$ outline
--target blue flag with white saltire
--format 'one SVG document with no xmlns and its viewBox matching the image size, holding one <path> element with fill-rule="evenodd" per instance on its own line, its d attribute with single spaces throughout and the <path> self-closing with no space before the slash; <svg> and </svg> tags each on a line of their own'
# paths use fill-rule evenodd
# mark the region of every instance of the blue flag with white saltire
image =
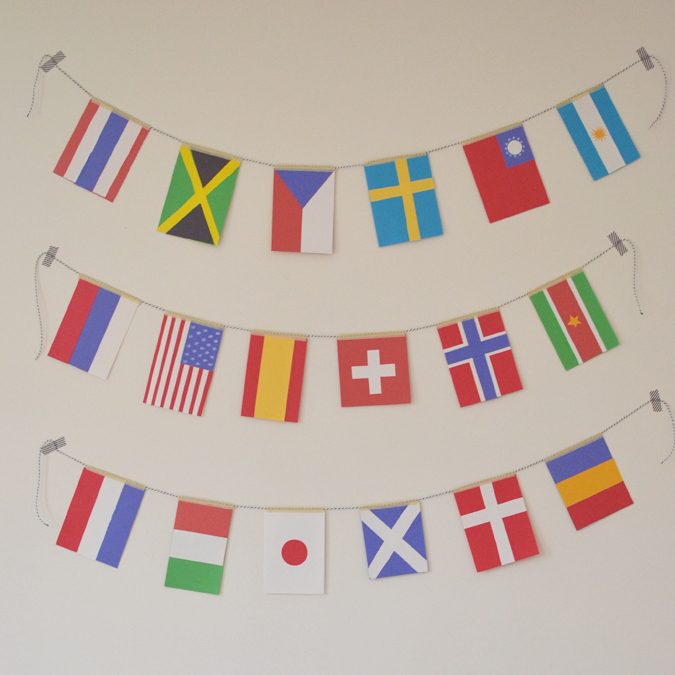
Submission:
<svg viewBox="0 0 675 675">
<path fill-rule="evenodd" d="M 418 502 L 382 508 L 361 509 L 361 516 L 368 567 L 368 574 L 370 579 L 424 572 L 429 571 L 425 545 L 420 504 Z"/>
<path fill-rule="evenodd" d="M 617 170 L 638 159 L 640 155 L 604 85 L 564 103 L 558 106 L 558 111 L 593 179 L 597 180 Z"/>
</svg>

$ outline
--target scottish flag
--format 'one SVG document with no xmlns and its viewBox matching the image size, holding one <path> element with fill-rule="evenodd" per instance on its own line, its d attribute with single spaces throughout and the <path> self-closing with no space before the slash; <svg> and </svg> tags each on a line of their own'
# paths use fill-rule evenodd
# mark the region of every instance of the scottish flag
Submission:
<svg viewBox="0 0 675 675">
<path fill-rule="evenodd" d="M 368 574 L 371 579 L 415 573 L 428 572 L 428 567 L 422 522 L 420 503 L 413 503 L 383 508 L 367 509 L 361 510 L 361 516 L 368 567 Z"/>
<path fill-rule="evenodd" d="M 558 111 L 593 179 L 597 180 L 638 159 L 640 155 L 629 134 L 605 87 L 600 87 L 559 106 Z"/>
</svg>

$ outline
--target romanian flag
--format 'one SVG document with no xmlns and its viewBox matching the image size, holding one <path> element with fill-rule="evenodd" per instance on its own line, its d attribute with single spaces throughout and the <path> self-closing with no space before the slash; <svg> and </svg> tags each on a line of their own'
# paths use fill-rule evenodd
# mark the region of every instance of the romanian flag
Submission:
<svg viewBox="0 0 675 675">
<path fill-rule="evenodd" d="M 547 462 L 548 468 L 573 522 L 574 526 L 578 530 L 632 504 L 633 500 L 630 495 L 604 438 L 600 436 Z"/>
<path fill-rule="evenodd" d="M 251 334 L 242 405 L 242 416 L 281 421 L 297 422 L 298 420 L 307 343 L 307 339 L 274 335 Z"/>
<path fill-rule="evenodd" d="M 619 342 L 583 270 L 579 270 L 558 281 L 531 293 L 530 298 L 541 321 L 565 369 L 568 370 L 592 358 L 617 346 Z"/>
</svg>

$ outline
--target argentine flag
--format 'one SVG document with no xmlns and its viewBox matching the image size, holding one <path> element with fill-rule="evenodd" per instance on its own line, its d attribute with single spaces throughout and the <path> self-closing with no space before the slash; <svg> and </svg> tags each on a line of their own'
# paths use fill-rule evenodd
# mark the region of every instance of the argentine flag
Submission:
<svg viewBox="0 0 675 675">
<path fill-rule="evenodd" d="M 622 121 L 605 87 L 601 86 L 557 107 L 558 111 L 593 179 L 597 180 L 638 159 L 640 155 Z"/>
</svg>

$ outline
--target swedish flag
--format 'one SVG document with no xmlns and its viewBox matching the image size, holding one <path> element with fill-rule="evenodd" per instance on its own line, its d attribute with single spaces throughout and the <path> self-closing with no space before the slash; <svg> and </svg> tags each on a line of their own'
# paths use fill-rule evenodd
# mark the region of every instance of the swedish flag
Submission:
<svg viewBox="0 0 675 675">
<path fill-rule="evenodd" d="M 236 159 L 213 155 L 182 145 L 180 149 L 161 216 L 158 231 L 169 234 L 216 245 L 218 244 L 232 197 L 240 164 Z"/>
<path fill-rule="evenodd" d="M 365 165 L 365 172 L 379 246 L 384 246 L 441 235 L 443 231 L 435 191 L 435 187 L 428 156 L 424 155 L 406 157 Z"/>
</svg>

